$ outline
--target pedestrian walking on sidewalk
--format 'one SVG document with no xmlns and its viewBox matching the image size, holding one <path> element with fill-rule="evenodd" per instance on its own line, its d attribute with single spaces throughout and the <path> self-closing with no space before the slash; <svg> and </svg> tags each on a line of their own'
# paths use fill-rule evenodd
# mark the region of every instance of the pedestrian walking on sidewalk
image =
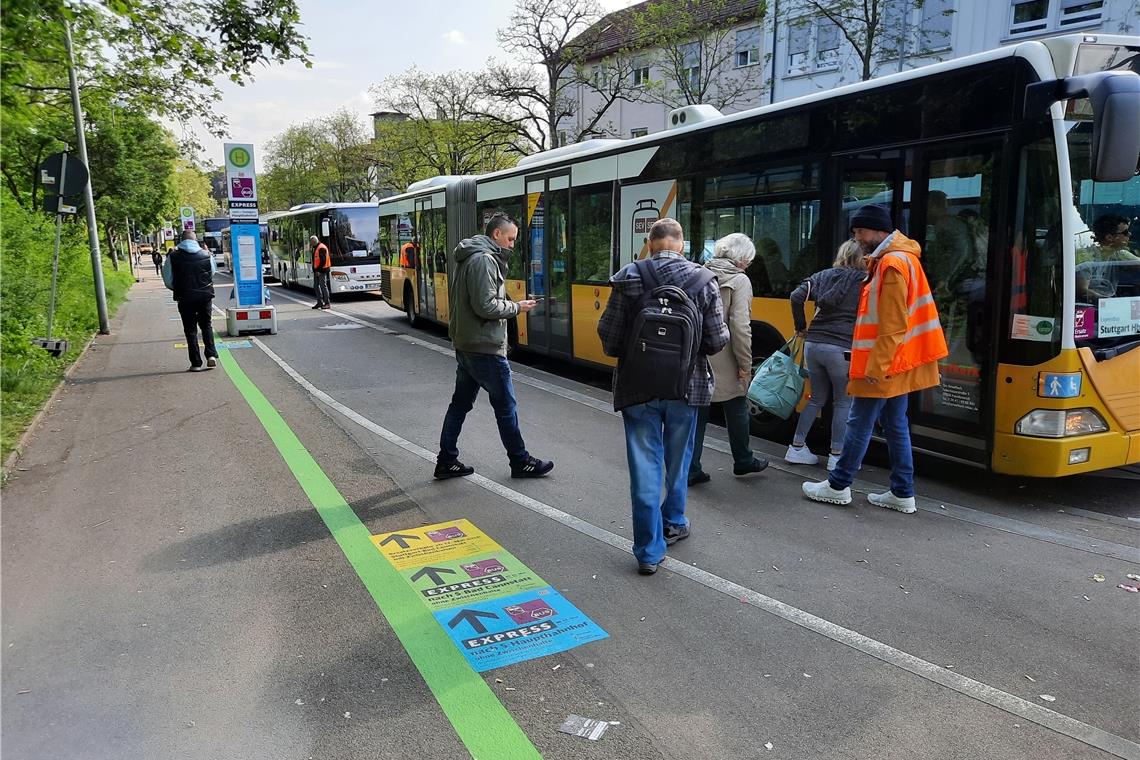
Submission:
<svg viewBox="0 0 1140 760">
<path fill-rule="evenodd" d="M 313 247 L 312 258 L 313 262 L 314 288 L 316 299 L 313 309 L 331 309 L 331 259 L 328 247 L 315 235 L 311 235 L 310 243 Z"/>
<path fill-rule="evenodd" d="M 921 246 L 894 228 L 888 208 L 867 204 L 856 213 L 851 222 L 853 237 L 864 249 L 868 275 L 861 294 L 854 331 L 847 389 L 853 399 L 840 458 L 826 481 L 803 483 L 803 493 L 812 500 L 840 504 L 851 503 L 850 486 L 866 452 L 876 419 L 881 423 L 891 462 L 890 490 L 879 494 L 867 494 L 870 503 L 909 514 L 915 511 L 913 463 L 907 411 L 908 394 L 940 384 L 937 361 L 949 354 L 930 287 L 920 262 Z"/>
<path fill-rule="evenodd" d="M 173 291 L 173 298 L 177 303 L 187 343 L 187 348 L 191 366 L 188 371 L 196 372 L 217 367 L 217 354 L 212 326 L 212 301 L 214 294 L 212 279 L 215 269 L 214 257 L 197 243 L 195 232 L 186 229 L 179 244 L 167 257 L 162 267 L 162 276 L 167 287 Z M 199 330 L 204 344 L 205 366 L 198 342 Z"/>
<path fill-rule="evenodd" d="M 831 430 L 831 446 L 827 464 L 827 471 L 833 470 L 842 452 L 851 399 L 847 391 L 850 351 L 860 296 L 866 272 L 863 262 L 863 249 L 859 243 L 852 239 L 841 244 L 832 267 L 812 275 L 801 283 L 790 295 L 795 332 L 804 337 L 806 361 L 811 380 L 810 400 L 800 415 L 793 439 L 784 457 L 788 463 L 815 465 L 819 458 L 805 446 L 806 435 L 830 398 L 833 403 Z M 804 304 L 806 300 L 813 300 L 816 310 L 811 325 L 807 325 Z"/>
<path fill-rule="evenodd" d="M 535 300 L 513 301 L 506 296 L 505 273 L 518 231 L 517 224 L 506 214 L 497 213 L 487 221 L 485 234 L 462 240 L 455 250 L 449 290 L 451 294 L 449 330 L 457 363 L 455 389 L 443 422 L 434 477 L 440 479 L 471 475 L 475 470 L 459 461 L 458 441 L 466 416 L 471 410 L 481 388 L 486 391 L 494 410 L 501 440 L 507 453 L 512 478 L 543 477 L 553 469 L 553 462 L 534 458 L 526 448 L 518 423 L 517 406 L 510 365 L 507 359 L 507 320 L 531 311 L 536 304 Z"/>
<path fill-rule="evenodd" d="M 712 256 L 704 266 L 715 273 L 730 338 L 730 345 L 708 358 L 714 380 L 712 403 L 720 405 L 723 412 L 734 462 L 733 475 L 741 477 L 760 472 L 767 468 L 769 461 L 755 456 L 750 446 L 750 417 L 746 395 L 751 378 L 752 360 L 751 305 L 753 294 L 751 282 L 745 271 L 755 258 L 756 250 L 751 240 L 743 233 L 732 233 L 715 242 Z M 688 477 L 689 487 L 707 482 L 712 478 L 702 468 L 703 444 L 711 406 L 698 407 L 697 425 Z"/>
<path fill-rule="evenodd" d="M 160 252 L 156 249 L 152 250 L 151 258 L 155 268 L 156 275 L 162 275 L 162 270 L 163 258 Z"/>
<path fill-rule="evenodd" d="M 690 526 L 686 515 L 687 483 L 699 408 L 709 406 L 715 385 L 707 357 L 723 349 L 730 342 L 715 273 L 684 259 L 684 232 L 676 219 L 664 218 L 653 223 L 648 235 L 650 258 L 630 263 L 610 278 L 611 293 L 597 329 L 605 354 L 618 359 L 613 388 L 614 408 L 622 413 L 625 433 L 633 519 L 633 550 L 640 574 L 654 574 L 668 547 L 690 535 Z"/>
</svg>

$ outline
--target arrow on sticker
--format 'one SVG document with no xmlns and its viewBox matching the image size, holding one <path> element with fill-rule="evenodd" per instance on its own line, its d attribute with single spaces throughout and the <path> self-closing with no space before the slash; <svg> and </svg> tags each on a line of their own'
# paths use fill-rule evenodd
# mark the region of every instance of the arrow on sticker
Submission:
<svg viewBox="0 0 1140 760">
<path fill-rule="evenodd" d="M 463 609 L 454 617 L 448 622 L 448 626 L 453 629 L 457 627 L 460 623 L 465 621 L 469 623 L 472 629 L 478 634 L 486 633 L 486 628 L 479 618 L 482 617 L 493 619 L 499 619 L 497 614 L 479 610 Z"/>
<path fill-rule="evenodd" d="M 441 574 L 456 574 L 456 571 L 452 569 L 427 566 L 421 569 L 412 575 L 410 579 L 413 583 L 422 577 L 429 576 L 433 584 L 437 586 L 442 584 Z"/>
<path fill-rule="evenodd" d="M 418 535 L 398 534 L 392 534 L 379 543 L 380 546 L 384 546 L 391 542 L 395 542 L 402 549 L 408 548 L 407 540 L 423 540 Z"/>
</svg>

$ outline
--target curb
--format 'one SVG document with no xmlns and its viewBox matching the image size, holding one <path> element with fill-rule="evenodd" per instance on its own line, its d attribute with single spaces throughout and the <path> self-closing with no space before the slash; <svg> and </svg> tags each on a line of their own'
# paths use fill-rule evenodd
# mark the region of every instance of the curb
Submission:
<svg viewBox="0 0 1140 760">
<path fill-rule="evenodd" d="M 89 339 L 80 353 L 67 369 L 49 396 L 34 416 L 21 436 L 13 449 L 4 460 L 0 474 L 0 482 L 6 481 L 13 466 L 18 463 L 30 438 L 37 430 L 47 412 L 65 387 L 66 383 L 86 356 L 99 334 L 97 331 Z"/>
</svg>

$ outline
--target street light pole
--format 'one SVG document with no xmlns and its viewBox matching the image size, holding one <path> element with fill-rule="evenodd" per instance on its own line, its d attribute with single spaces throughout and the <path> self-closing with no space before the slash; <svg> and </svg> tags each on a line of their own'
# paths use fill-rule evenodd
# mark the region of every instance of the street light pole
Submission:
<svg viewBox="0 0 1140 760">
<path fill-rule="evenodd" d="M 92 187 L 89 177 L 84 189 L 84 196 L 97 311 L 99 322 L 99 334 L 110 334 L 105 288 L 101 264 L 101 258 Z M 77 138 L 77 147 L 80 160 L 90 168 L 85 141 L 85 130 L 76 75 L 70 22 L 65 19 L 64 24 L 70 86 Z"/>
</svg>

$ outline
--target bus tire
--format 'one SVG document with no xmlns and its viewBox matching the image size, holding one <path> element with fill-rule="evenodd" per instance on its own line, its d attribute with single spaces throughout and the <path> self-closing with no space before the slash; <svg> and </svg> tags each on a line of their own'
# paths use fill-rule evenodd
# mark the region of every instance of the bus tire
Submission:
<svg viewBox="0 0 1140 760">
<path fill-rule="evenodd" d="M 762 409 L 748 400 L 748 405 L 751 432 L 758 437 L 782 443 L 790 442 L 795 430 L 799 414 L 794 413 L 786 420 Z M 752 333 L 753 374 L 762 362 L 783 346 L 786 341 L 779 331 L 765 322 L 752 322 Z"/>
<path fill-rule="evenodd" d="M 406 286 L 404 292 L 404 311 L 410 327 L 418 327 L 420 320 L 415 308 L 414 295 L 410 286 Z"/>
</svg>

